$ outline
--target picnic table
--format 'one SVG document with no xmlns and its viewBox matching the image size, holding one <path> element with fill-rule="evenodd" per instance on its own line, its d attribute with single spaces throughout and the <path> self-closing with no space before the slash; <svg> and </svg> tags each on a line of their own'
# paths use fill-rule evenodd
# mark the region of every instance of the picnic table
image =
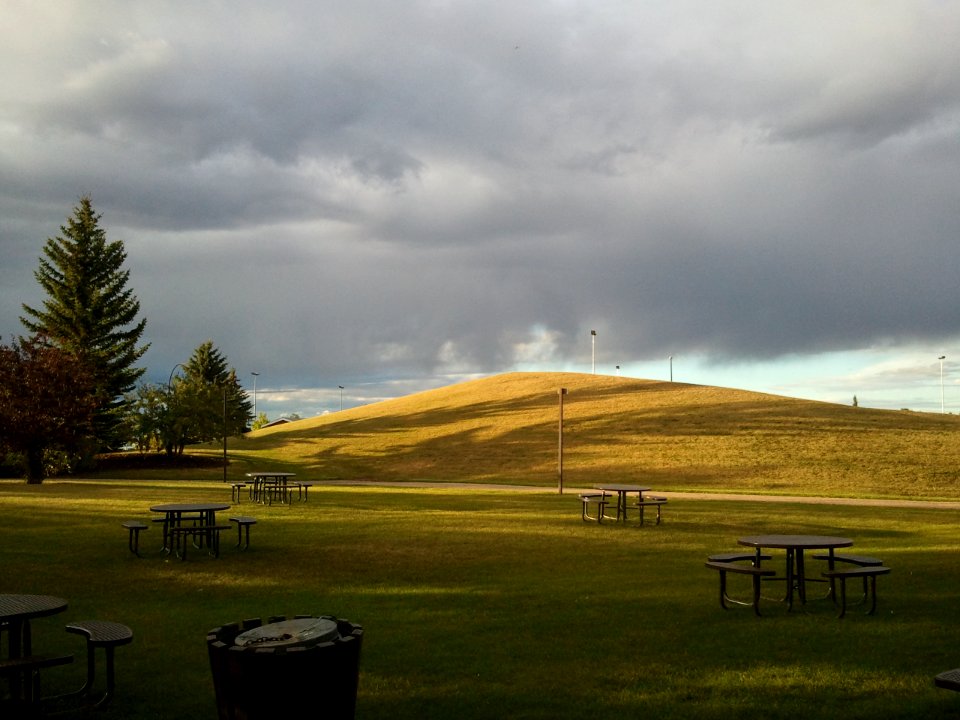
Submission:
<svg viewBox="0 0 960 720">
<path fill-rule="evenodd" d="M 67 609 L 68 605 L 66 600 L 55 596 L 27 594 L 0 594 L 0 626 L 5 625 L 8 633 L 8 659 L 15 659 L 32 654 L 32 649 L 30 620 L 60 613 Z"/>
<path fill-rule="evenodd" d="M 289 472 L 264 471 L 246 473 L 247 477 L 251 478 L 251 487 L 250 496 L 254 501 L 270 505 L 275 497 L 282 503 L 287 503 L 289 499 L 288 490 L 288 482 L 297 474 Z"/>
<path fill-rule="evenodd" d="M 229 504 L 217 502 L 196 502 L 194 503 L 172 503 L 155 505 L 149 508 L 151 512 L 163 514 L 163 551 L 170 552 L 175 549 L 173 539 L 176 529 L 183 527 L 183 521 L 195 523 L 198 527 L 207 528 L 216 528 L 216 512 L 226 510 L 230 508 Z M 208 537 L 207 541 L 212 547 L 212 538 Z M 202 542 L 203 535 L 201 533 L 200 538 Z"/>
<path fill-rule="evenodd" d="M 643 493 L 651 490 L 651 488 L 643 486 L 631 484 L 615 484 L 603 484 L 595 485 L 595 488 L 607 493 L 617 494 L 617 505 L 616 520 L 626 522 L 627 518 L 628 496 L 633 493 L 637 493 L 637 503 L 643 503 Z M 642 507 L 641 509 L 641 518 L 642 516 Z"/>
<path fill-rule="evenodd" d="M 0 676 L 9 679 L 10 700 L 14 703 L 24 701 L 35 711 L 34 703 L 39 702 L 39 683 L 38 674 L 40 669 L 73 662 L 73 655 L 33 655 L 30 621 L 36 618 L 54 615 L 67 609 L 67 601 L 56 596 L 27 594 L 0 594 L 0 629 L 6 630 L 8 637 L 8 659 L 0 661 Z"/>
<path fill-rule="evenodd" d="M 743 537 L 738 539 L 738 544 L 756 549 L 754 566 L 760 567 L 764 548 L 786 550 L 786 591 L 784 599 L 789 609 L 792 609 L 795 591 L 802 605 L 806 603 L 806 579 L 804 556 L 804 550 L 828 550 L 828 570 L 834 570 L 834 549 L 853 546 L 853 540 L 844 537 L 813 535 L 788 535 L 771 534 Z"/>
</svg>

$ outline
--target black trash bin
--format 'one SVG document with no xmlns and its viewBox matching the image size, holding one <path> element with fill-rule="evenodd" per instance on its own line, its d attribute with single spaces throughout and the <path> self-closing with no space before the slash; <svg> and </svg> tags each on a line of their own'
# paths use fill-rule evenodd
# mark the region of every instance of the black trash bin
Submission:
<svg viewBox="0 0 960 720">
<path fill-rule="evenodd" d="M 208 651 L 220 720 L 254 720 L 293 716 L 311 718 L 352 719 L 355 715 L 363 627 L 331 616 L 297 616 L 289 621 L 285 616 L 270 617 L 266 623 L 257 618 L 215 628 L 207 634 Z"/>
</svg>

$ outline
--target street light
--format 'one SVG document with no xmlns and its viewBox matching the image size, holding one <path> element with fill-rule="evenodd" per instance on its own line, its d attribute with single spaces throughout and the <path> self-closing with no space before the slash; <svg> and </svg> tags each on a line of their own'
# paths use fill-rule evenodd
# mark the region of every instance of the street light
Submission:
<svg viewBox="0 0 960 720">
<path fill-rule="evenodd" d="M 254 390 L 253 394 L 254 398 L 254 421 L 256 421 L 258 417 L 257 410 L 257 379 L 260 373 L 253 371 L 251 373 L 254 379 Z"/>
<path fill-rule="evenodd" d="M 567 392 L 567 388 L 562 388 L 558 389 L 559 405 L 558 446 L 558 493 L 563 495 L 563 399 Z"/>
<path fill-rule="evenodd" d="M 340 391 L 340 410 L 342 413 L 343 407 L 343 394 L 344 386 L 340 385 L 338 385 L 338 387 Z"/>
<path fill-rule="evenodd" d="M 673 380 L 673 374 L 672 365 L 673 357 L 671 354 L 669 357 L 669 373 L 670 381 L 672 384 Z"/>
<path fill-rule="evenodd" d="M 169 376 L 168 381 L 167 388 L 168 386 L 168 391 L 172 390 L 172 380 L 177 368 L 181 368 L 185 372 L 189 372 L 185 366 L 181 363 L 177 363 L 173 368 Z"/>
<path fill-rule="evenodd" d="M 597 334 L 595 330 L 591 330 L 592 354 L 592 373 L 595 374 L 595 346 L 596 334 Z"/>
<path fill-rule="evenodd" d="M 946 355 L 942 355 L 938 357 L 940 364 L 940 368 L 941 402 L 941 411 L 942 415 L 945 411 L 944 404 L 944 392 L 943 369 L 943 362 L 946 358 Z"/>
</svg>

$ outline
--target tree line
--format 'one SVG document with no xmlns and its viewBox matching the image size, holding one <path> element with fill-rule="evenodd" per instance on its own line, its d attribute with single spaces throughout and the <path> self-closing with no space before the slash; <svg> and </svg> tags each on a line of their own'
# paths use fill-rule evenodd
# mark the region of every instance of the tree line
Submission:
<svg viewBox="0 0 960 720">
<path fill-rule="evenodd" d="M 29 334 L 0 345 L 0 453 L 4 465 L 24 473 L 28 483 L 39 483 L 52 472 L 75 471 L 92 468 L 99 453 L 132 445 L 142 450 L 180 454 L 188 444 L 219 439 L 245 431 L 252 417 L 251 404 L 227 360 L 208 339 L 183 363 L 176 365 L 165 385 L 140 382 L 146 369 L 136 366 L 150 346 L 141 342 L 147 320 L 140 317 L 140 303 L 130 286 L 123 241 L 109 240 L 89 197 L 82 197 L 58 235 L 47 240 L 34 276 L 46 295 L 41 307 L 24 305 L 20 321 Z"/>
</svg>

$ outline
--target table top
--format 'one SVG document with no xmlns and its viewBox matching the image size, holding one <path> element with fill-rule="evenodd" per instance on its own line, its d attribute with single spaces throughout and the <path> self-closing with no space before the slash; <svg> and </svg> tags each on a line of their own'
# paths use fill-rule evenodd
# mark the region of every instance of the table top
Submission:
<svg viewBox="0 0 960 720">
<path fill-rule="evenodd" d="M 165 513 L 190 512 L 205 512 L 226 510 L 231 507 L 229 504 L 213 502 L 202 502 L 198 503 L 174 503 L 157 505 L 150 507 L 150 512 Z"/>
<path fill-rule="evenodd" d="M 741 545 L 761 548 L 800 549 L 825 549 L 843 547 L 849 547 L 853 545 L 853 540 L 844 537 L 813 535 L 785 535 L 771 534 L 767 535 L 750 536 L 739 538 L 737 542 Z"/>
<path fill-rule="evenodd" d="M 297 474 L 290 472 L 248 472 L 245 476 L 255 478 L 286 478 L 293 477 Z"/>
<path fill-rule="evenodd" d="M 614 492 L 646 492 L 652 489 L 644 486 L 629 484 L 599 484 L 595 486 L 598 489 Z"/>
<path fill-rule="evenodd" d="M 51 615 L 61 612 L 67 609 L 68 604 L 66 600 L 55 596 L 26 594 L 0 594 L 0 620 L 7 621 L 15 621 Z"/>
</svg>

